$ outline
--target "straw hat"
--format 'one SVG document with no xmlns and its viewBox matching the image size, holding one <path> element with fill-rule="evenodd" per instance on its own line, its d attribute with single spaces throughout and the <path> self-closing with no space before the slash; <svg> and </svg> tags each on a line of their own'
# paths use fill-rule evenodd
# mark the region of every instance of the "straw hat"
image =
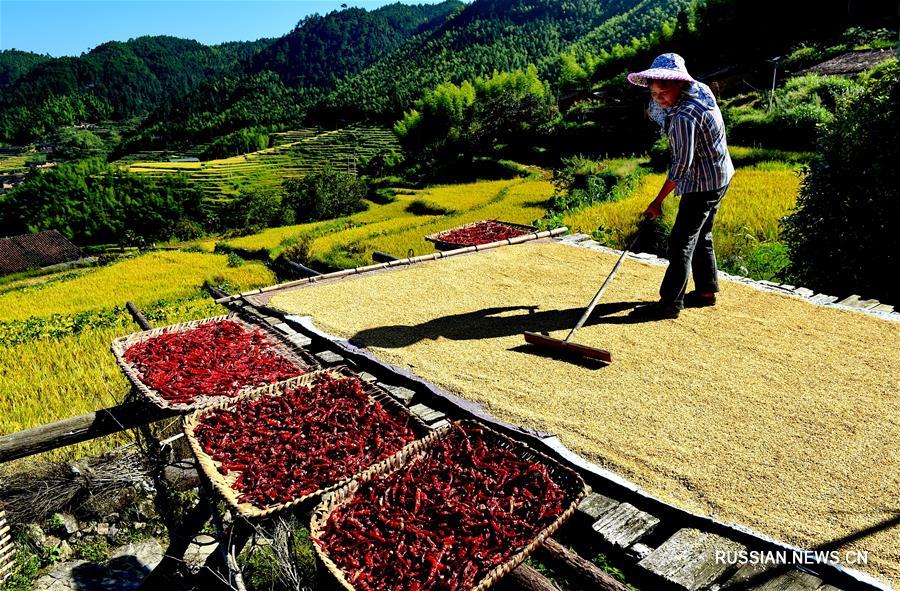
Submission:
<svg viewBox="0 0 900 591">
<path fill-rule="evenodd" d="M 655 58 L 650 68 L 640 72 L 636 72 L 628 74 L 627 78 L 629 82 L 636 85 L 646 87 L 651 80 L 680 80 L 688 82 L 696 81 L 691 77 L 686 68 L 684 59 L 680 55 L 673 53 L 664 53 Z"/>
</svg>

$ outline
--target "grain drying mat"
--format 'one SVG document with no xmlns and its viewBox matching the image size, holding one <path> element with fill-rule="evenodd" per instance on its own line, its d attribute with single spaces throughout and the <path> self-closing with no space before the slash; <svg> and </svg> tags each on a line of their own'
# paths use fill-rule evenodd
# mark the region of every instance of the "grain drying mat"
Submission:
<svg viewBox="0 0 900 591">
<path fill-rule="evenodd" d="M 576 508 L 587 492 L 585 483 L 577 473 L 529 446 L 499 433 L 478 421 L 461 421 L 460 425 L 475 426 L 482 430 L 492 444 L 514 451 L 518 457 L 545 465 L 553 481 L 569 494 L 570 501 L 563 512 L 549 525 L 537 533 L 533 539 L 505 561 L 486 573 L 470 591 L 483 591 L 490 587 L 523 562 L 529 556 L 566 521 L 573 515 Z M 312 538 L 323 539 L 326 525 L 332 512 L 351 500 L 360 488 L 379 478 L 388 477 L 421 459 L 435 442 L 448 435 L 453 427 L 447 423 L 424 438 L 413 442 L 372 470 L 323 497 L 322 501 L 312 513 L 310 528 Z M 319 544 L 314 544 L 316 554 L 326 569 L 335 579 L 341 588 L 347 591 L 354 591 L 355 587 L 348 582 L 343 572 Z"/>
<path fill-rule="evenodd" d="M 579 333 L 579 343 L 613 351 L 615 363 L 599 370 L 538 356 L 523 346 L 522 331 L 546 331 L 562 339 L 614 264 L 616 256 L 557 243 L 536 242 L 374 274 L 357 276 L 276 294 L 268 305 L 291 314 L 312 316 L 318 328 L 367 348 L 379 357 L 484 407 L 501 420 L 557 434 L 569 449 L 629 479 L 661 499 L 691 511 L 746 525 L 780 540 L 809 548 L 872 528 L 876 529 L 842 548 L 870 551 L 868 564 L 855 566 L 874 575 L 900 581 L 900 547 L 897 528 L 885 529 L 884 524 L 896 519 L 900 472 L 896 451 L 900 446 L 900 358 L 900 324 L 851 311 L 813 305 L 804 300 L 724 281 L 717 307 L 686 310 L 678 320 L 632 323 L 626 313 L 636 303 L 655 299 L 664 268 L 628 259 L 587 325 Z"/>
<path fill-rule="evenodd" d="M 156 390 L 145 383 L 138 368 L 125 358 L 126 351 L 134 345 L 162 334 L 188 331 L 205 324 L 227 320 L 238 323 L 247 331 L 257 330 L 264 334 L 269 344 L 269 350 L 286 359 L 302 371 L 312 371 L 318 369 L 319 365 L 311 354 L 268 327 L 250 323 L 243 319 L 238 314 L 233 313 L 225 315 L 180 323 L 131 334 L 112 340 L 111 349 L 120 368 L 135 388 L 154 404 L 161 408 L 185 411 L 198 409 L 227 400 L 231 401 L 232 397 L 215 396 L 211 397 L 197 397 L 193 403 L 172 402 L 166 399 Z"/>
<path fill-rule="evenodd" d="M 346 477 L 320 489 L 296 498 L 288 502 L 262 507 L 240 500 L 240 493 L 232 486 L 237 479 L 237 473 L 224 474 L 220 469 L 221 463 L 207 454 L 196 437 L 195 432 L 203 417 L 219 409 L 232 409 L 250 401 L 258 399 L 263 396 L 276 396 L 289 389 L 313 385 L 319 376 L 326 375 L 336 378 L 360 378 L 346 367 L 319 371 L 302 375 L 295 378 L 252 390 L 236 398 L 224 401 L 197 411 L 185 417 L 184 430 L 186 438 L 199 466 L 219 495 L 238 513 L 248 518 L 263 518 L 318 497 L 343 485 L 353 477 L 362 477 L 379 471 L 389 460 L 390 456 L 372 465 L 362 472 Z M 408 417 L 411 428 L 418 438 L 424 437 L 430 430 L 428 426 L 381 388 L 373 384 L 360 380 L 364 390 L 371 400 L 376 401 L 393 413 Z"/>
</svg>

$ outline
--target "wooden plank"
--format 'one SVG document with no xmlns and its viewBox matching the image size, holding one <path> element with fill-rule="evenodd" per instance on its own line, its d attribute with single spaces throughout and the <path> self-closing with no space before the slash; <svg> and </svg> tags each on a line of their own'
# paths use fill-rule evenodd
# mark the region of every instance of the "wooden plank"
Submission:
<svg viewBox="0 0 900 591">
<path fill-rule="evenodd" d="M 416 393 L 412 390 L 404 387 L 387 384 L 378 381 L 377 385 L 391 394 L 395 398 L 404 405 L 409 406 Z"/>
<path fill-rule="evenodd" d="M 639 562 L 639 566 L 660 577 L 677 588 L 687 591 L 697 591 L 708 587 L 733 567 L 727 561 L 717 560 L 716 556 L 718 552 L 739 552 L 745 550 L 744 546 L 731 540 L 709 533 L 694 529 L 684 528 L 679 530 L 670 538 L 648 556 Z"/>
<path fill-rule="evenodd" d="M 344 357 L 334 352 L 328 350 L 324 350 L 314 354 L 323 364 L 327 366 L 340 364 L 344 362 Z"/>
<path fill-rule="evenodd" d="M 824 294 L 816 294 L 810 298 L 810 301 L 820 304 L 827 304 L 836 302 L 839 299 L 835 296 L 832 296 Z"/>
<path fill-rule="evenodd" d="M 853 294 L 841 300 L 837 301 L 838 304 L 855 307 L 859 307 L 863 301 L 859 295 Z"/>
<path fill-rule="evenodd" d="M 608 497 L 597 493 L 592 493 L 585 497 L 577 507 L 576 512 L 579 516 L 587 517 L 592 523 L 597 521 L 600 517 L 612 509 L 619 505 L 619 502 Z"/>
<path fill-rule="evenodd" d="M 603 514 L 592 526 L 592 529 L 601 535 L 607 543 L 622 548 L 627 548 L 654 529 L 659 524 L 660 520 L 646 512 L 640 510 L 628 503 L 622 503 Z"/>
<path fill-rule="evenodd" d="M 152 326 L 146 319 L 140 311 L 132 301 L 126 301 L 126 307 L 135 322 L 140 326 L 142 330 L 151 330 Z"/>
<path fill-rule="evenodd" d="M 795 569 L 785 570 L 789 568 L 782 565 L 770 565 L 748 564 L 741 567 L 722 587 L 722 591 L 730 590 L 763 591 L 819 591 L 822 580 L 815 576 Z"/>
<path fill-rule="evenodd" d="M 161 409 L 145 401 L 130 402 L 22 431 L 0 436 L 0 464 L 74 444 L 105 436 L 180 415 L 178 411 Z"/>
<path fill-rule="evenodd" d="M 561 544 L 552 538 L 548 538 L 540 548 L 541 552 L 554 562 L 554 566 L 558 565 L 588 585 L 590 589 L 597 589 L 601 591 L 630 591 L 627 586 L 592 563 L 566 548 Z"/>
</svg>

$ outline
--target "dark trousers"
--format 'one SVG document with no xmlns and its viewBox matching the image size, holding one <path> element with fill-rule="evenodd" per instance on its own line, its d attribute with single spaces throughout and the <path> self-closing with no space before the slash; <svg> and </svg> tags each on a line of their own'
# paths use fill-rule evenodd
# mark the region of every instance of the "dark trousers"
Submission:
<svg viewBox="0 0 900 591">
<path fill-rule="evenodd" d="M 669 264 L 660 288 L 661 302 L 682 308 L 689 275 L 692 271 L 696 290 L 705 293 L 714 293 L 719 291 L 717 276 L 717 266 L 713 244 L 712 229 L 715 217 L 723 197 L 728 189 L 727 186 L 711 191 L 688 193 L 682 195 L 675 222 L 671 231 L 668 247 Z"/>
</svg>

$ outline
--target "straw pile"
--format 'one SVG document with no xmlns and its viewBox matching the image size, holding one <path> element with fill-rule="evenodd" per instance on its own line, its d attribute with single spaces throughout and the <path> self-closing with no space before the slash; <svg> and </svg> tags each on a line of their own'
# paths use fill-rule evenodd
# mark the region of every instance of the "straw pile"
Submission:
<svg viewBox="0 0 900 591">
<path fill-rule="evenodd" d="M 613 256 L 558 244 L 532 243 L 294 290 L 274 296 L 271 305 L 291 313 L 312 315 L 318 327 L 368 348 L 386 361 L 412 369 L 417 375 L 484 406 L 496 417 L 558 434 L 568 448 L 633 481 L 659 497 L 687 509 L 745 525 L 782 540 L 809 548 L 874 527 L 878 530 L 843 547 L 869 551 L 869 565 L 857 567 L 888 579 L 900 579 L 899 531 L 878 525 L 896 519 L 900 472 L 896 451 L 900 446 L 900 358 L 900 324 L 852 312 L 815 306 L 798 298 L 764 292 L 735 283 L 723 283 L 718 307 L 685 311 L 678 320 L 630 324 L 626 313 L 635 302 L 655 299 L 663 268 L 627 260 L 590 322 L 576 337 L 582 344 L 612 350 L 615 363 L 599 370 L 538 356 L 523 345 L 522 331 L 546 331 L 562 339 L 616 260 Z"/>
</svg>

